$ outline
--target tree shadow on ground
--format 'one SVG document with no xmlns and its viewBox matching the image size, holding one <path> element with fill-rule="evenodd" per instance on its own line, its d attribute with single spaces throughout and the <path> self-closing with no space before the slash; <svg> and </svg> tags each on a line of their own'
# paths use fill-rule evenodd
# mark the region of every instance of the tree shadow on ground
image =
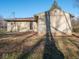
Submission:
<svg viewBox="0 0 79 59">
<path fill-rule="evenodd" d="M 79 35 L 72 34 L 72 36 L 77 37 L 75 38 L 79 38 Z"/>
<path fill-rule="evenodd" d="M 64 59 L 64 55 L 58 50 L 55 44 L 55 42 L 51 32 L 50 21 L 50 12 L 48 10 L 46 13 L 45 11 L 46 24 L 46 36 L 45 41 L 44 52 L 43 59 Z"/>
<path fill-rule="evenodd" d="M 64 59 L 64 56 L 61 51 L 58 50 L 55 44 L 54 37 L 53 39 L 52 34 L 50 35 L 47 33 L 45 40 L 44 52 L 43 59 Z"/>
<path fill-rule="evenodd" d="M 40 40 L 34 45 L 30 48 L 24 49 L 23 50 L 22 54 L 16 59 L 28 59 L 30 55 L 32 55 L 35 49 L 36 50 L 40 45 L 42 41 L 43 43 L 43 39 Z"/>
</svg>

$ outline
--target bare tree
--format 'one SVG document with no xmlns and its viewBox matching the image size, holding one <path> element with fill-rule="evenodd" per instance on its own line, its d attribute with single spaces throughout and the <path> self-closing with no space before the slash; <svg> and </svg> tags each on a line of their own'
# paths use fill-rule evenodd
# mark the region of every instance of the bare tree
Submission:
<svg viewBox="0 0 79 59">
<path fill-rule="evenodd" d="M 0 16 L 0 20 L 3 20 L 3 16 L 1 14 Z"/>
</svg>

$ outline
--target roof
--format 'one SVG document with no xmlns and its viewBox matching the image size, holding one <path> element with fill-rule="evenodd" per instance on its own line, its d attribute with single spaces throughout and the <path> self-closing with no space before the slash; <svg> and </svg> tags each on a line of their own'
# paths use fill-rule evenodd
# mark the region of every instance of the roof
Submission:
<svg viewBox="0 0 79 59">
<path fill-rule="evenodd" d="M 30 18 L 17 18 L 6 20 L 4 21 L 11 22 L 34 22 L 35 21 L 33 17 L 28 17 Z"/>
</svg>

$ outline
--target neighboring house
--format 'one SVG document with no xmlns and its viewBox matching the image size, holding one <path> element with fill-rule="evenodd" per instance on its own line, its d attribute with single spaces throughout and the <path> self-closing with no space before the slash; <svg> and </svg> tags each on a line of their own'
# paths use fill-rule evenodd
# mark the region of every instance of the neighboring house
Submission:
<svg viewBox="0 0 79 59">
<path fill-rule="evenodd" d="M 7 20 L 7 31 L 14 31 L 12 32 L 17 31 L 19 32 L 20 30 L 20 32 L 25 31 L 33 30 L 34 31 L 38 32 L 39 34 L 42 33 L 47 33 L 45 32 L 50 31 L 55 35 L 61 35 L 62 33 L 69 34 L 69 35 L 72 34 L 71 18 L 71 15 L 69 13 L 65 12 L 58 6 L 57 1 L 54 1 L 54 3 L 50 10 L 46 11 L 42 13 L 37 14 L 32 18 L 22 18 L 24 19 L 18 18 L 20 19 L 16 18 L 15 20 Z"/>
<path fill-rule="evenodd" d="M 33 17 L 29 17 L 31 18 L 16 18 L 13 20 L 6 20 L 7 22 L 7 31 L 10 32 L 19 32 L 32 31 L 30 30 L 35 31 L 36 31 L 36 25 L 37 27 L 36 23 L 36 19 L 35 21 Z"/>
</svg>

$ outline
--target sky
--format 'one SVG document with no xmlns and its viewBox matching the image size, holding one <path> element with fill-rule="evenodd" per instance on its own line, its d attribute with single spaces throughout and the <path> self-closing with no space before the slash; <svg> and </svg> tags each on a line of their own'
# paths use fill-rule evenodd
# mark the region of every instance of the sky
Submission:
<svg viewBox="0 0 79 59">
<path fill-rule="evenodd" d="M 15 15 L 15 17 L 20 18 L 31 17 L 36 14 L 49 10 L 52 6 L 53 2 L 53 0 L 0 0 L 0 16 L 3 16 L 5 18 L 9 18 L 14 17 L 14 13 Z M 79 9 L 75 7 L 74 2 L 73 0 L 58 0 L 58 4 L 61 8 L 63 10 L 76 16 L 79 16 Z"/>
</svg>

